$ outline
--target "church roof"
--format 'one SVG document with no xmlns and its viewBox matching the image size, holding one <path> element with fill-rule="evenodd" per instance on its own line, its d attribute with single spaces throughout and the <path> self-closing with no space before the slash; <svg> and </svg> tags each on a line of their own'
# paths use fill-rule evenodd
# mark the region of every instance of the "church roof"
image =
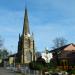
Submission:
<svg viewBox="0 0 75 75">
<path fill-rule="evenodd" d="M 13 54 L 8 56 L 9 57 L 13 57 L 17 56 L 17 53 Z"/>
</svg>

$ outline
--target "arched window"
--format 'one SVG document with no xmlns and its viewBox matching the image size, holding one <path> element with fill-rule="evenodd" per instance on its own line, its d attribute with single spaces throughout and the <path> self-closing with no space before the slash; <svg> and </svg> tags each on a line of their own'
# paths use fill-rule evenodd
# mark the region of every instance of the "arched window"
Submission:
<svg viewBox="0 0 75 75">
<path fill-rule="evenodd" d="M 27 56 L 27 61 L 32 61 L 32 53 L 29 51 L 28 50 L 26 54 Z"/>
</svg>

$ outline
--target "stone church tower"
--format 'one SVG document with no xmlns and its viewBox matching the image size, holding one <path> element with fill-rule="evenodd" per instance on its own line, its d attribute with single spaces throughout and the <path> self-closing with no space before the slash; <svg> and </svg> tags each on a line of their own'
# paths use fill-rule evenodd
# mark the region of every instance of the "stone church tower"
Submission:
<svg viewBox="0 0 75 75">
<path fill-rule="evenodd" d="M 25 64 L 31 63 L 30 62 L 35 60 L 35 46 L 34 42 L 33 33 L 31 36 L 29 27 L 28 16 L 27 9 L 25 9 L 24 22 L 22 35 L 19 34 L 18 48 L 18 63 Z"/>
</svg>

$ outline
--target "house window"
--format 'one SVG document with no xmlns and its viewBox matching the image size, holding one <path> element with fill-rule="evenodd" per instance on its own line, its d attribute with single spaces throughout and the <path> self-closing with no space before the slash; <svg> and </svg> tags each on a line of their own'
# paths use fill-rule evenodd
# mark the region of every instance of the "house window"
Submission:
<svg viewBox="0 0 75 75">
<path fill-rule="evenodd" d="M 63 66 L 67 66 L 68 65 L 68 61 L 66 60 L 62 60 L 62 64 Z"/>
</svg>

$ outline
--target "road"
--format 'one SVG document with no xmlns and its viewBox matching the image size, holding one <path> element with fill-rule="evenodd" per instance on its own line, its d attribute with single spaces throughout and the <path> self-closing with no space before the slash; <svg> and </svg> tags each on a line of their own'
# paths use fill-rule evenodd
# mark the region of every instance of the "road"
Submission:
<svg viewBox="0 0 75 75">
<path fill-rule="evenodd" d="M 0 67 L 0 75 L 21 75 L 21 74 L 13 72 L 9 70 L 3 69 L 5 68 Z"/>
</svg>

